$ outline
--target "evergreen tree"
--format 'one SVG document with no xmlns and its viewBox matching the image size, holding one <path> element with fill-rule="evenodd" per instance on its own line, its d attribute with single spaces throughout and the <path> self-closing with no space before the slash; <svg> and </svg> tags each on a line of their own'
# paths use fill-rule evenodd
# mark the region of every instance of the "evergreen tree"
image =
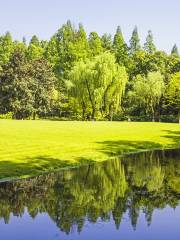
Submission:
<svg viewBox="0 0 180 240">
<path fill-rule="evenodd" d="M 175 44 L 172 49 L 171 52 L 172 56 L 173 55 L 179 56 L 179 53 L 177 45 Z"/>
<path fill-rule="evenodd" d="M 75 39 L 75 37 L 76 31 L 71 22 L 71 21 L 68 20 L 67 23 L 62 26 L 57 32 L 54 37 L 55 37 L 56 45 L 58 53 L 58 58 L 59 63 L 56 70 L 56 75 L 60 78 L 66 78 L 67 74 L 67 73 L 71 68 L 73 64 L 74 60 L 74 58 L 72 58 L 72 45 Z"/>
<path fill-rule="evenodd" d="M 40 46 L 40 42 L 37 36 L 35 35 L 33 35 L 30 41 L 30 44 L 32 44 L 36 46 Z"/>
<path fill-rule="evenodd" d="M 130 40 L 130 53 L 133 54 L 141 49 L 140 40 L 137 27 L 136 25 L 133 31 L 132 36 Z"/>
<path fill-rule="evenodd" d="M 101 39 L 97 33 L 95 32 L 91 32 L 89 36 L 89 42 L 90 52 L 91 56 L 95 56 L 101 54 L 103 51 L 102 43 Z"/>
<path fill-rule="evenodd" d="M 103 35 L 101 38 L 102 46 L 106 52 L 107 49 L 108 51 L 112 50 L 112 38 L 110 34 L 105 34 L 107 33 L 103 34 Z"/>
<path fill-rule="evenodd" d="M 127 45 L 124 40 L 122 32 L 120 26 L 118 26 L 117 29 L 116 33 L 114 37 L 113 46 L 113 50 L 115 54 L 117 62 L 121 65 L 123 65 L 127 66 L 128 60 L 128 49 Z"/>
<path fill-rule="evenodd" d="M 146 52 L 152 54 L 156 51 L 156 47 L 153 41 L 153 35 L 151 31 L 149 29 L 148 33 L 145 44 L 144 43 L 144 48 Z"/>
<path fill-rule="evenodd" d="M 25 36 L 24 36 L 22 40 L 23 44 L 26 45 L 27 45 L 27 42 Z"/>
</svg>

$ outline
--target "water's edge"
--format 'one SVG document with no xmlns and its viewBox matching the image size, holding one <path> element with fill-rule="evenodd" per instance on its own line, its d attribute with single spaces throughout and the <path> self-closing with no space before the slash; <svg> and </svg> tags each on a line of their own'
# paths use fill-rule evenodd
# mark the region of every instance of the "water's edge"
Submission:
<svg viewBox="0 0 180 240">
<path fill-rule="evenodd" d="M 54 173 L 65 170 L 77 169 L 84 166 L 88 166 L 96 164 L 101 164 L 107 161 L 110 161 L 118 157 L 130 156 L 135 154 L 157 151 L 161 151 L 176 150 L 180 150 L 179 146 L 178 148 L 159 148 L 147 149 L 143 149 L 138 151 L 126 152 L 120 155 L 115 157 L 116 156 L 109 157 L 108 159 L 98 162 L 94 161 L 92 164 L 92 162 L 88 164 L 88 163 L 81 164 L 81 163 L 69 166 L 63 167 L 49 171 L 43 171 L 42 173 L 36 174 L 30 175 L 32 176 L 27 175 L 23 175 L 20 177 L 12 177 L 4 178 L 0 179 L 0 184 L 8 182 L 14 182 L 22 180 L 30 180 L 36 177 L 46 175 L 52 173 Z"/>
</svg>

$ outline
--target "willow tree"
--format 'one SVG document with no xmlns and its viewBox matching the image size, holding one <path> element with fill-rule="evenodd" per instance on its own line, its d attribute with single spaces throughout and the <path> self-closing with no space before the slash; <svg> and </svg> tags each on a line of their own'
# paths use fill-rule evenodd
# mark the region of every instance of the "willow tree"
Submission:
<svg viewBox="0 0 180 240">
<path fill-rule="evenodd" d="M 69 80 L 73 83 L 72 92 L 75 98 L 78 102 L 81 107 L 82 107 L 83 117 L 85 116 L 87 107 L 90 107 L 91 111 L 91 118 L 96 119 L 100 115 L 103 117 L 108 116 L 112 119 L 114 113 L 118 111 L 121 105 L 121 101 L 125 88 L 127 80 L 127 76 L 125 68 L 120 66 L 116 63 L 115 56 L 108 52 L 106 52 L 91 59 L 89 59 L 84 62 L 83 61 L 79 62 L 74 66 L 69 75 Z"/>
<path fill-rule="evenodd" d="M 177 112 L 179 121 L 180 124 L 180 72 L 178 72 L 173 75 L 172 76 L 167 89 L 167 94 L 168 104 L 173 107 L 174 111 Z"/>
<path fill-rule="evenodd" d="M 87 114 L 87 110 L 89 105 L 89 100 L 87 86 L 86 82 L 88 81 L 87 63 L 86 63 L 82 60 L 78 62 L 77 62 L 71 71 L 69 75 L 69 80 L 66 81 L 66 84 L 67 90 L 70 90 L 70 94 L 73 98 L 75 103 L 74 106 L 76 106 L 76 102 L 77 103 L 82 111 L 82 120 L 85 120 L 85 115 Z"/>
<path fill-rule="evenodd" d="M 164 80 L 162 74 L 159 72 L 149 72 L 147 76 L 148 77 L 146 77 L 142 75 L 137 75 L 137 76 L 134 83 L 133 90 L 133 94 L 131 95 L 138 103 L 139 101 L 139 105 L 145 108 L 146 113 L 151 113 L 152 117 L 152 121 L 155 121 L 155 114 L 156 110 L 164 91 L 165 86 L 164 84 Z"/>
</svg>

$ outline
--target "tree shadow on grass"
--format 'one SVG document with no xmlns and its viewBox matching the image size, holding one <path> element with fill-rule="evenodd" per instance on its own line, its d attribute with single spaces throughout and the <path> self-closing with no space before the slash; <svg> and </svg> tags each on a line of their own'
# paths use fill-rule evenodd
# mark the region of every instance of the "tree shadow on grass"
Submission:
<svg viewBox="0 0 180 240">
<path fill-rule="evenodd" d="M 74 162 L 69 161 L 65 161 L 61 159 L 57 158 L 53 158 L 49 156 L 37 156 L 32 158 L 26 158 L 24 162 L 16 162 L 8 160 L 6 161 L 0 161 L 0 179 L 11 177 L 11 178 L 15 177 L 28 176 L 33 176 L 41 174 L 44 172 L 53 171 L 57 170 L 61 168 L 77 166 L 80 165 L 91 164 L 98 159 L 77 157 Z M 126 153 L 131 153 L 146 150 L 163 149 L 163 145 L 152 141 L 143 141 L 117 140 L 115 141 L 106 141 L 98 142 L 99 146 L 96 150 L 104 154 L 107 158 L 119 156 Z M 170 144 L 165 146 L 168 148 L 180 148 L 180 131 L 173 131 L 167 130 L 162 137 L 167 138 L 172 140 Z"/>
<path fill-rule="evenodd" d="M 167 134 L 162 136 L 164 137 L 172 140 L 172 143 L 168 146 L 172 147 L 176 147 L 180 148 L 180 131 L 167 130 L 163 131 Z"/>
<path fill-rule="evenodd" d="M 113 156 L 119 156 L 126 153 L 136 152 L 145 150 L 149 150 L 162 149 L 165 147 L 163 145 L 152 141 L 140 141 L 122 140 L 119 140 L 115 141 L 107 141 L 99 142 L 97 143 L 101 145 L 100 150 L 102 153 L 108 154 L 106 155 L 110 157 Z M 167 146 L 166 144 L 166 148 L 180 148 L 180 131 L 166 130 L 164 131 L 167 134 L 162 136 L 163 137 L 172 140 Z"/>
<path fill-rule="evenodd" d="M 136 152 L 145 150 L 162 149 L 163 147 L 163 145 L 149 141 L 127 141 L 120 140 L 116 141 L 111 141 L 97 142 L 101 145 L 100 150 L 101 152 L 106 154 L 109 157 L 115 156 L 119 156 L 123 154 Z"/>
<path fill-rule="evenodd" d="M 89 164 L 93 162 L 93 160 L 84 158 L 83 159 L 79 159 L 79 161 L 73 162 L 69 161 L 65 161 L 57 158 L 53 158 L 48 156 L 38 156 L 36 157 L 31 158 L 27 158 L 26 157 L 25 162 L 2 161 L 0 161 L 0 179 L 11 178 L 34 176 L 39 175 L 45 172 L 55 171 L 59 169 L 65 168 L 79 166 L 77 165 Z"/>
</svg>

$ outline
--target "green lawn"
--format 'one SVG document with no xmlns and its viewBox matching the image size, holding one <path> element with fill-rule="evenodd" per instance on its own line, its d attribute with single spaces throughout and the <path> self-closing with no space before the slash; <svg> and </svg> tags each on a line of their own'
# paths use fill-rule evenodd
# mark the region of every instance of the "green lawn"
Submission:
<svg viewBox="0 0 180 240">
<path fill-rule="evenodd" d="M 150 149 L 173 148 L 180 147 L 180 124 L 152 123 L 113 122 L 69 122 L 47 121 L 24 121 L 0 120 L 0 179 L 6 178 L 32 176 L 42 172 L 79 164 L 86 164 L 90 162 L 107 160 L 112 157 L 117 156 L 123 153 L 136 152 L 142 150 Z"/>
</svg>

